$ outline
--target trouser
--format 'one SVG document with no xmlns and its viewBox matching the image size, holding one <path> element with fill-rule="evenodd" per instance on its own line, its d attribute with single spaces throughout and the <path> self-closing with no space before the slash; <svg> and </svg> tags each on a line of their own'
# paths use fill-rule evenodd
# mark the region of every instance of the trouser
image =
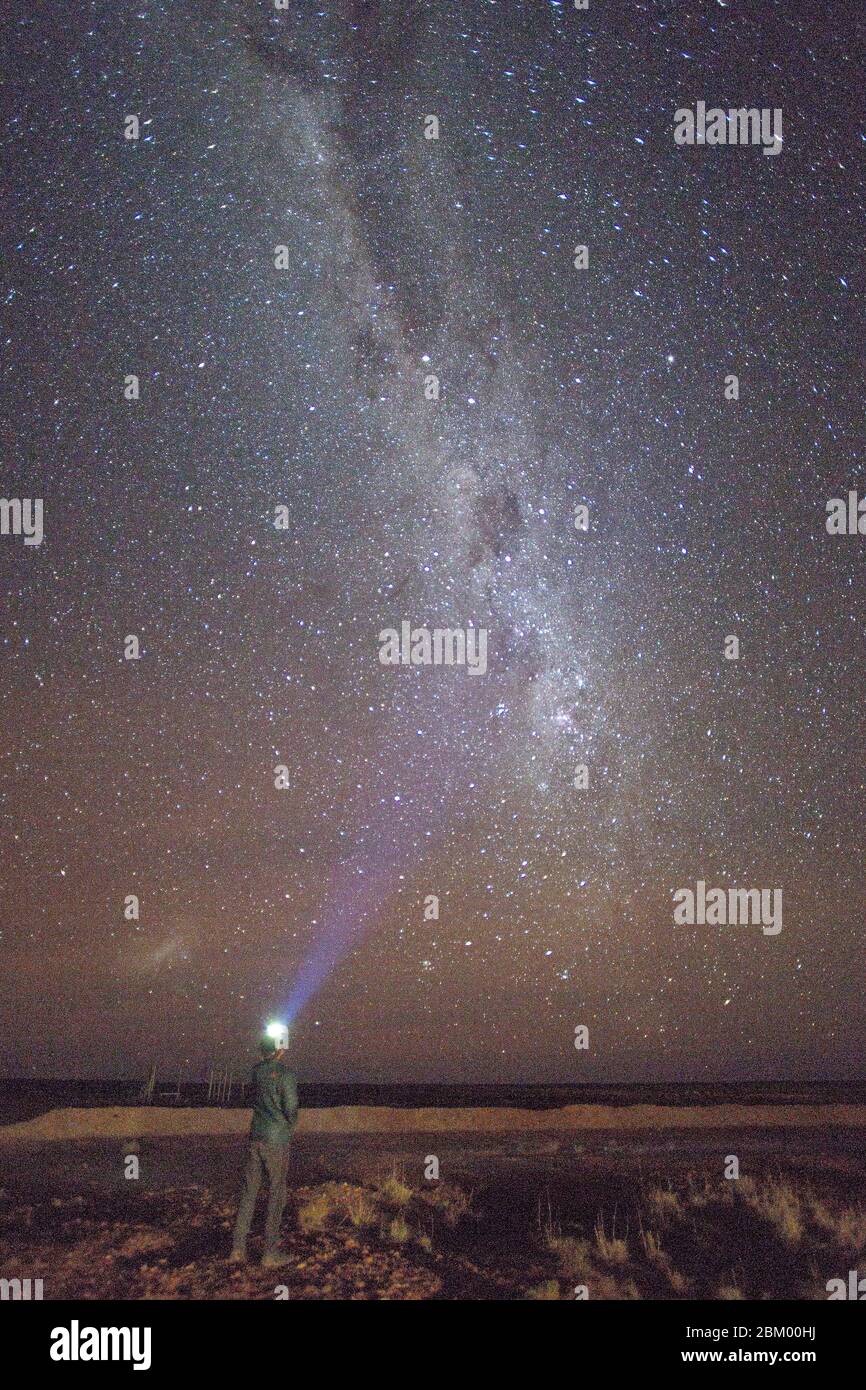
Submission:
<svg viewBox="0 0 866 1390">
<path fill-rule="evenodd" d="M 248 1236 L 263 1175 L 267 1176 L 269 1189 L 264 1238 L 263 1254 L 273 1253 L 276 1249 L 286 1197 L 286 1179 L 290 1146 L 259 1141 L 250 1141 L 242 1191 L 234 1230 L 233 1249 L 243 1250 Z"/>
</svg>

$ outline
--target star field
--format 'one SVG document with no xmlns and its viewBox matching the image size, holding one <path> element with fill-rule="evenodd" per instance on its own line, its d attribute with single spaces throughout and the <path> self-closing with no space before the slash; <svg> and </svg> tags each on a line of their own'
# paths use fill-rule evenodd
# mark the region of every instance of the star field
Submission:
<svg viewBox="0 0 866 1390">
<path fill-rule="evenodd" d="M 99 1 L 8 20 L 11 111 L 1 135 L 13 186 L 3 214 L 4 496 L 45 498 L 44 543 L 1 537 L 3 1067 L 7 1072 L 106 1073 L 243 1058 L 265 1017 L 284 1012 L 299 979 L 317 977 L 294 1024 L 293 1059 L 303 1079 L 575 1081 L 856 1075 L 863 1027 L 864 537 L 827 534 L 826 501 L 862 489 L 863 127 L 856 10 L 749 4 L 458 3 L 222 4 L 198 15 L 161 1 L 121 9 Z M 695 881 L 784 889 L 784 931 L 673 924 L 672 892 Z M 675 145 L 674 111 L 697 103 L 782 109 L 783 151 Z M 381 666 L 377 634 L 402 623 L 488 630 L 489 670 Z M 590 1028 L 588 1052 L 572 1045 L 578 1024 Z"/>
</svg>

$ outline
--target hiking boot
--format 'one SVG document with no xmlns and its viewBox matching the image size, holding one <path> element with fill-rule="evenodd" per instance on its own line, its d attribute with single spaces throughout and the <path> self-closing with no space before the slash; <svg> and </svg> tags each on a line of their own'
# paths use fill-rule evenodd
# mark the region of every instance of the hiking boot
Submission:
<svg viewBox="0 0 866 1390">
<path fill-rule="evenodd" d="M 290 1263 L 289 1257 L 278 1252 L 271 1252 L 264 1255 L 261 1260 L 261 1267 L 268 1269 L 284 1267 Z"/>
</svg>

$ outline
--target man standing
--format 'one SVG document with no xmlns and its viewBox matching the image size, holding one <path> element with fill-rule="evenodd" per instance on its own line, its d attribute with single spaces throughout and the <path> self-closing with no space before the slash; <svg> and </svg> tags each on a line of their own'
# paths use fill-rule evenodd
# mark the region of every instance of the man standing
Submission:
<svg viewBox="0 0 866 1390">
<path fill-rule="evenodd" d="M 280 1225 L 286 1198 L 286 1180 L 290 1142 L 297 1121 L 298 1105 L 296 1079 L 283 1061 L 288 1043 L 288 1030 L 284 1025 L 271 1024 L 260 1045 L 262 1060 L 253 1068 L 254 1105 L 244 1182 L 235 1225 L 230 1260 L 238 1264 L 246 1261 L 246 1244 L 263 1175 L 267 1177 L 269 1188 L 262 1266 L 268 1268 L 278 1267 L 288 1262 L 277 1250 Z"/>
</svg>

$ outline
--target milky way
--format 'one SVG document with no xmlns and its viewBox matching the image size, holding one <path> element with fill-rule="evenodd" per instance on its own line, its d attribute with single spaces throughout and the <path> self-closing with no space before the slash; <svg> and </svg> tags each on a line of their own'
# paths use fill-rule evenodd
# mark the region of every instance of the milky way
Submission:
<svg viewBox="0 0 866 1390">
<path fill-rule="evenodd" d="M 796 1077 L 858 1073 L 863 1011 L 863 537 L 827 534 L 826 501 L 862 489 L 863 128 L 856 9 L 721 4 L 410 3 L 224 4 L 204 16 L 165 2 L 118 9 L 101 1 L 8 22 L 12 103 L 2 142 L 13 176 L 4 229 L 4 497 L 44 497 L 44 543 L 2 536 L 3 1067 L 51 1074 L 242 1061 L 266 1016 L 296 1011 L 293 1054 L 302 1077 L 450 1080 Z M 784 931 L 673 923 L 672 893 L 695 882 L 784 890 Z M 697 103 L 781 109 L 783 150 L 676 145 L 674 112 Z M 379 633 L 402 623 L 488 631 L 489 670 L 380 664 Z M 124 659 L 127 635 L 140 637 L 141 659 Z"/>
</svg>

